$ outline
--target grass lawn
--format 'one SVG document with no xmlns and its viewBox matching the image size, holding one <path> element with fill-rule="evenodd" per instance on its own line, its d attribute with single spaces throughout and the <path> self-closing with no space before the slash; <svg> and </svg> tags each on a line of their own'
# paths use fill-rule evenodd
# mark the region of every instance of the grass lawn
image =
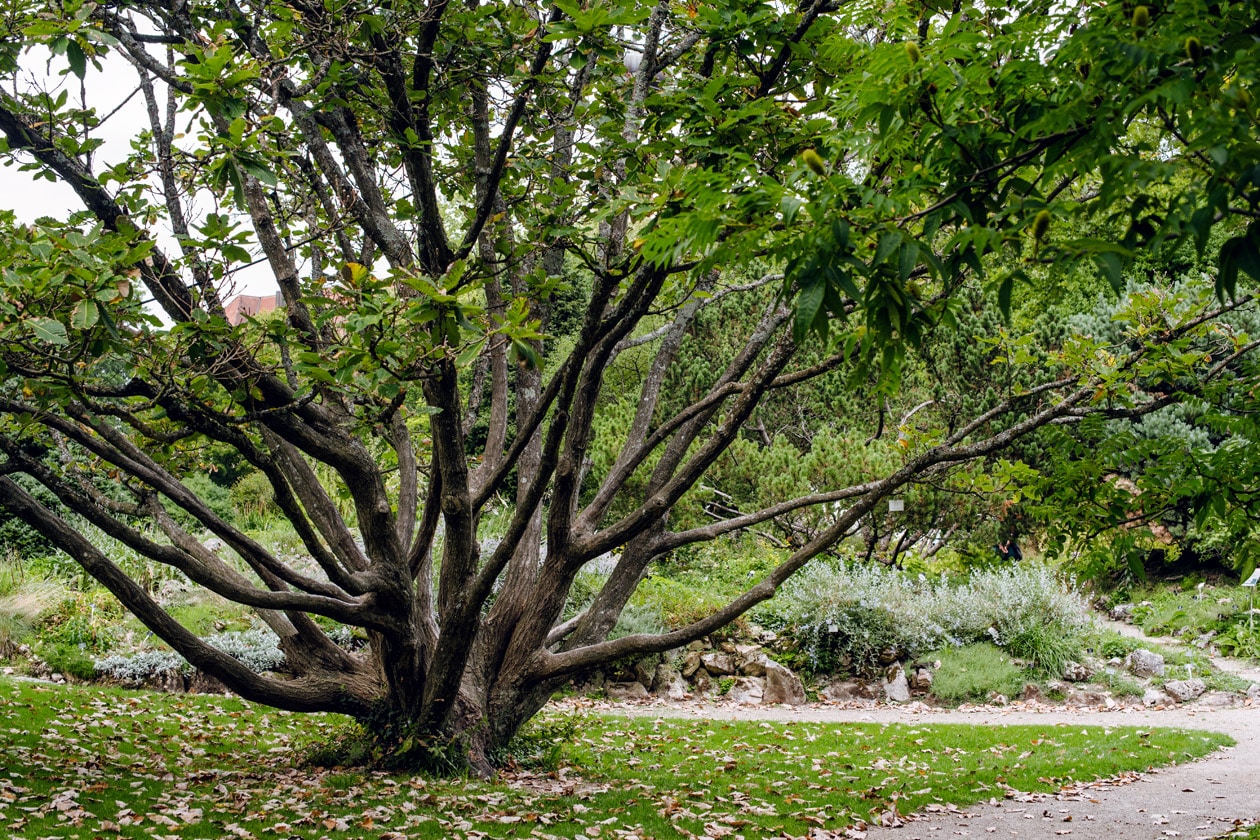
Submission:
<svg viewBox="0 0 1260 840">
<path fill-rule="evenodd" d="M 22 838 L 308 838 L 655 837 L 765 838 L 803 835 L 817 825 L 833 831 L 895 809 L 903 815 L 937 802 L 964 805 L 1014 790 L 1054 790 L 1060 785 L 1197 757 L 1231 742 L 1227 736 L 1178 730 L 1055 726 L 985 727 L 942 725 L 823 724 L 630 719 L 610 715 L 548 720 L 550 729 L 576 724 L 553 769 L 511 773 L 497 783 L 310 768 L 301 764 L 305 748 L 347 725 L 334 717 L 286 714 L 222 697 L 162 695 L 0 680 L 0 830 Z"/>
</svg>

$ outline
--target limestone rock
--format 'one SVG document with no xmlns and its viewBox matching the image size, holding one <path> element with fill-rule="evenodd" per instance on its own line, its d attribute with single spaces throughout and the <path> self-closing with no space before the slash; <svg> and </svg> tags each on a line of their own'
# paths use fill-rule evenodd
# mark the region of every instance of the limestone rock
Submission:
<svg viewBox="0 0 1260 840">
<path fill-rule="evenodd" d="M 1175 701 L 1165 692 L 1152 688 L 1145 689 L 1142 699 L 1143 706 L 1164 706 L 1169 705 Z"/>
<path fill-rule="evenodd" d="M 1118 605 L 1112 608 L 1109 613 L 1109 617 L 1113 620 L 1127 623 L 1132 621 L 1133 612 L 1135 604 L 1130 603 Z"/>
<path fill-rule="evenodd" d="M 189 681 L 187 691 L 191 693 L 206 694 L 229 694 L 230 690 L 218 678 L 197 669 Z"/>
<path fill-rule="evenodd" d="M 921 666 L 914 668 L 912 674 L 908 677 L 909 685 L 912 690 L 923 691 L 927 692 L 931 690 L 934 679 L 934 670 L 925 666 Z"/>
<path fill-rule="evenodd" d="M 722 676 L 733 675 L 736 671 L 735 661 L 730 653 L 705 653 L 701 657 L 701 661 L 706 671 L 713 676 Z"/>
<path fill-rule="evenodd" d="M 1094 676 L 1095 670 L 1088 665 L 1073 661 L 1069 661 L 1065 666 L 1063 674 L 1063 678 L 1067 681 L 1072 682 L 1086 682 Z"/>
<path fill-rule="evenodd" d="M 820 693 L 823 698 L 835 702 L 845 702 L 859 700 L 873 700 L 878 699 L 880 692 L 868 682 L 859 679 L 836 680 L 823 688 Z"/>
<path fill-rule="evenodd" d="M 1260 697 L 1260 684 L 1252 683 L 1248 688 L 1245 695 L 1249 698 L 1255 698 Z"/>
<path fill-rule="evenodd" d="M 1071 689 L 1065 699 L 1065 704 L 1070 707 L 1090 707 L 1105 706 L 1109 697 L 1102 691 L 1094 689 Z"/>
<path fill-rule="evenodd" d="M 1141 677 L 1162 676 L 1165 668 L 1165 661 L 1163 655 L 1140 648 L 1131 652 L 1125 660 L 1125 667 L 1136 676 Z"/>
<path fill-rule="evenodd" d="M 611 700 L 622 701 L 640 701 L 649 699 L 649 694 L 646 688 L 638 681 L 629 682 L 610 682 L 605 685 L 606 696 Z"/>
<path fill-rule="evenodd" d="M 1184 680 L 1175 680 L 1166 682 L 1162 689 L 1179 702 L 1186 702 L 1202 695 L 1206 689 L 1206 685 L 1203 680 L 1196 678 Z"/>
<path fill-rule="evenodd" d="M 1222 691 L 1212 691 L 1204 694 L 1198 698 L 1198 705 L 1210 708 L 1231 708 L 1240 704 L 1240 699 L 1238 695 L 1230 692 Z"/>
<path fill-rule="evenodd" d="M 727 693 L 727 698 L 741 705 L 757 705 L 763 702 L 766 691 L 766 683 L 763 679 L 755 677 L 737 677 Z"/>
<path fill-rule="evenodd" d="M 681 676 L 677 668 L 665 661 L 657 665 L 652 676 L 650 683 L 645 683 L 654 693 L 659 694 L 665 693 L 666 689 L 675 682 L 681 681 Z"/>
<path fill-rule="evenodd" d="M 700 652 L 696 651 L 689 651 L 683 660 L 681 671 L 683 677 L 691 678 L 702 665 L 702 656 Z"/>
<path fill-rule="evenodd" d="M 739 672 L 748 676 L 764 676 L 766 668 L 765 667 L 766 655 L 762 647 L 758 645 L 738 645 L 736 651 L 736 662 Z"/>
<path fill-rule="evenodd" d="M 765 672 L 763 702 L 767 704 L 777 704 L 800 705 L 805 703 L 807 698 L 803 684 L 799 677 L 785 666 L 763 657 Z"/>
<path fill-rule="evenodd" d="M 1024 687 L 1022 694 L 1022 699 L 1027 702 L 1044 702 L 1044 697 L 1039 686 L 1034 683 L 1027 683 Z"/>
<path fill-rule="evenodd" d="M 987 703 L 998 706 L 1005 706 L 1009 704 L 1009 698 L 1004 694 L 996 692 L 990 692 L 987 698 Z"/>
<path fill-rule="evenodd" d="M 650 689 L 653 684 L 655 676 L 657 662 L 656 657 L 650 657 L 635 662 L 633 669 L 636 680 L 646 687 Z"/>
<path fill-rule="evenodd" d="M 904 669 L 899 665 L 894 665 L 888 669 L 887 675 L 883 686 L 886 699 L 891 702 L 900 703 L 910 702 L 910 690 Z"/>
</svg>

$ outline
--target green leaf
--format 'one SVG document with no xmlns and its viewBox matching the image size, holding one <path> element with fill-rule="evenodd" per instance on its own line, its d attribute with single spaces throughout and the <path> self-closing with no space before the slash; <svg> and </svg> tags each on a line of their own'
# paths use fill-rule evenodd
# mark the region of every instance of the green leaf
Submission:
<svg viewBox="0 0 1260 840">
<path fill-rule="evenodd" d="M 29 318 L 30 326 L 36 338 L 48 344 L 61 346 L 68 343 L 65 327 L 60 322 L 50 318 L 43 317 Z"/>
<path fill-rule="evenodd" d="M 71 316 L 71 325 L 74 329 L 81 330 L 89 329 L 97 323 L 99 316 L 99 306 L 95 300 L 89 299 L 84 299 L 77 304 Z"/>
<path fill-rule="evenodd" d="M 1122 263 L 1120 257 L 1116 253 L 1106 252 L 1095 255 L 1095 262 L 1113 290 L 1118 294 L 1123 290 Z"/>
<path fill-rule="evenodd" d="M 66 54 L 71 70 L 78 79 L 84 79 L 86 72 L 86 56 L 83 50 L 76 41 L 68 40 L 66 47 Z"/>
<path fill-rule="evenodd" d="M 825 285 L 816 274 L 808 278 L 802 278 L 802 286 L 797 298 L 797 303 L 793 329 L 794 338 L 799 342 L 804 339 L 805 335 L 813 324 L 821 308 L 825 293 Z"/>
</svg>

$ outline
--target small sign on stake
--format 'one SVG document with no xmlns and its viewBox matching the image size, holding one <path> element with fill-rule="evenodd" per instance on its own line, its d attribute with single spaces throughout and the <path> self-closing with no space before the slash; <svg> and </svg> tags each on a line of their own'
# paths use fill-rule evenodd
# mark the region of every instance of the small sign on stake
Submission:
<svg viewBox="0 0 1260 840">
<path fill-rule="evenodd" d="M 1244 587 L 1256 587 L 1259 582 L 1260 584 L 1260 568 L 1258 568 L 1252 572 L 1252 574 L 1240 585 Z"/>
<path fill-rule="evenodd" d="M 888 504 L 888 508 L 889 512 L 900 512 L 904 511 L 905 507 L 904 499 L 889 499 Z"/>
</svg>

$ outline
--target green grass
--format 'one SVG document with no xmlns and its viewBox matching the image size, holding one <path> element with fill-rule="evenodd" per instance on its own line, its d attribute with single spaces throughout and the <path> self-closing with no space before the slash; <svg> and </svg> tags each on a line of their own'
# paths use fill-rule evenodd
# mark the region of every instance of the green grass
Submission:
<svg viewBox="0 0 1260 840">
<path fill-rule="evenodd" d="M 904 815 L 933 803 L 971 804 L 1010 789 L 1050 791 L 1071 780 L 1096 778 L 1197 757 L 1231 741 L 1226 736 L 1199 732 L 1049 725 L 1009 727 L 731 722 L 584 716 L 576 719 L 578 736 L 561 747 L 556 771 L 510 776 L 496 783 L 311 768 L 300 761 L 315 739 L 345 727 L 343 718 L 280 713 L 222 697 L 176 696 L 0 680 L 0 826 L 16 837 L 93 838 L 103 836 L 171 838 L 368 836 L 378 838 L 573 836 L 602 824 L 603 837 L 640 828 L 650 838 L 732 831 L 751 839 L 805 834 L 814 826 L 837 831 L 894 809 Z"/>
<path fill-rule="evenodd" d="M 991 643 L 977 643 L 958 648 L 948 648 L 929 655 L 927 659 L 938 659 L 942 665 L 935 670 L 932 691 L 942 701 L 949 703 L 986 700 L 991 693 L 1005 694 L 1008 698 L 1017 695 L 1025 685 L 1026 676 L 1023 670 L 1014 664 L 1004 651 Z"/>
</svg>

